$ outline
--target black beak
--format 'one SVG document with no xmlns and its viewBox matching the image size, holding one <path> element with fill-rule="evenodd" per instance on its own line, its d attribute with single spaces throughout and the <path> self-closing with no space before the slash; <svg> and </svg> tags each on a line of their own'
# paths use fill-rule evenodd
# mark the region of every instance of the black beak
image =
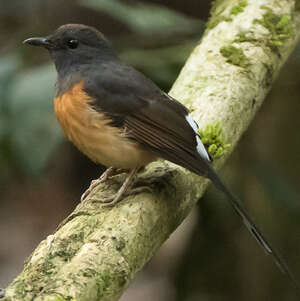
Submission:
<svg viewBox="0 0 300 301">
<path fill-rule="evenodd" d="M 30 38 L 23 41 L 24 44 L 28 44 L 34 46 L 41 46 L 47 48 L 51 48 L 53 46 L 51 42 L 46 38 L 42 37 L 33 37 L 35 38 Z"/>
</svg>

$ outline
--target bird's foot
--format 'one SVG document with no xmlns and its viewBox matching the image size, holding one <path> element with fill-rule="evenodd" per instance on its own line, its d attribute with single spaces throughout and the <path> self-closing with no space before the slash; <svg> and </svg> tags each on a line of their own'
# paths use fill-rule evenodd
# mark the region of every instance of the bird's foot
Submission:
<svg viewBox="0 0 300 301">
<path fill-rule="evenodd" d="M 93 200 L 93 201 L 102 203 L 102 206 L 105 207 L 112 207 L 123 200 L 126 197 L 132 195 L 134 195 L 145 192 L 153 193 L 153 191 L 150 187 L 146 186 L 141 186 L 136 188 L 128 189 L 128 190 L 124 192 L 119 194 L 120 189 L 117 194 L 113 196 L 109 197 L 99 200 Z"/>
<path fill-rule="evenodd" d="M 82 194 L 81 198 L 81 202 L 85 200 L 88 195 L 90 194 L 93 189 L 101 183 L 105 182 L 107 180 L 111 177 L 118 174 L 125 172 L 125 170 L 123 169 L 118 169 L 111 167 L 110 167 L 97 179 L 96 180 L 92 180 L 90 185 L 88 189 Z"/>
<path fill-rule="evenodd" d="M 139 167 L 135 167 L 137 168 L 132 169 L 128 175 L 127 175 L 126 179 L 116 194 L 116 195 L 99 200 L 94 200 L 94 201 L 102 203 L 104 207 L 111 207 L 118 203 L 119 202 L 126 196 L 139 193 L 146 191 L 152 191 L 149 187 L 145 186 L 141 186 L 136 188 L 131 189 L 132 186 L 134 182 L 135 177 L 139 169 Z"/>
</svg>

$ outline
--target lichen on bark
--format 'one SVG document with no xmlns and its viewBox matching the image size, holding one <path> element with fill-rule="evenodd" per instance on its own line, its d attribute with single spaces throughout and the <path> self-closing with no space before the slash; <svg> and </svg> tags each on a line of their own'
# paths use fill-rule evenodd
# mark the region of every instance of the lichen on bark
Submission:
<svg viewBox="0 0 300 301">
<path fill-rule="evenodd" d="M 139 175 L 139 181 L 149 183 L 153 191 L 127 197 L 114 208 L 103 208 L 95 200 L 115 193 L 124 179 L 124 175 L 120 175 L 98 186 L 84 202 L 80 203 L 74 211 L 61 225 L 57 231 L 42 242 L 28 259 L 22 272 L 6 290 L 5 301 L 49 301 L 75 301 L 117 300 L 138 272 L 151 258 L 161 245 L 184 219 L 200 197 L 209 181 L 169 162 L 158 161 L 151 164 Z M 218 122 L 222 130 L 222 143 L 229 144 L 228 154 L 232 151 L 238 140 L 247 127 L 262 103 L 280 69 L 298 41 L 300 30 L 300 11 L 295 9 L 295 2 L 290 0 L 248 0 L 244 10 L 233 16 L 230 22 L 217 22 L 209 29 L 184 66 L 170 93 L 174 97 L 192 108 L 192 114 L 202 130 L 208 125 Z M 284 43 L 274 52 L 262 42 L 265 37 L 270 37 L 269 30 L 253 20 L 262 20 L 266 10 L 260 7 L 262 2 L 270 8 L 275 15 L 290 16 L 279 19 L 279 23 L 290 23 L 293 29 L 290 35 L 284 37 Z M 233 64 L 228 64 L 219 49 L 231 45 L 242 50 L 250 64 L 242 68 Z M 231 0 L 217 0 L 214 7 L 214 13 L 223 16 L 230 16 L 230 10 L 239 2 Z M 251 36 L 251 40 L 237 41 L 238 35 Z M 227 155 L 216 161 L 216 166 L 220 167 Z"/>
</svg>

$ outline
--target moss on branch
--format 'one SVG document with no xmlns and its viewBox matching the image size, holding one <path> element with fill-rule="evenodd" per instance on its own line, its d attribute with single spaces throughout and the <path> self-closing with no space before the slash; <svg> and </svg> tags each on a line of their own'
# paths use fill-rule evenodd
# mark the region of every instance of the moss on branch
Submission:
<svg viewBox="0 0 300 301">
<path fill-rule="evenodd" d="M 130 196 L 113 208 L 103 208 L 95 200 L 116 193 L 125 176 L 119 175 L 97 187 L 84 202 L 79 204 L 75 210 L 62 224 L 60 228 L 41 243 L 26 262 L 24 269 L 7 289 L 3 301 L 99 301 L 116 301 L 136 275 L 188 214 L 206 188 L 208 181 L 189 172 L 169 162 L 158 161 L 149 165 L 138 180 L 151 186 L 153 193 L 146 193 Z M 242 1 L 224 0 L 217 0 L 212 11 L 212 18 L 229 17 L 233 20 L 216 27 L 217 22 L 212 19 L 210 29 L 193 52 L 183 68 L 170 93 L 174 97 L 193 109 L 192 114 L 202 130 L 200 135 L 214 157 L 222 154 L 222 159 L 215 161 L 219 168 L 227 152 L 232 150 L 260 107 L 276 76 L 299 39 L 300 33 L 300 10 L 295 10 L 294 1 L 285 1 L 269 0 L 269 10 L 262 9 L 256 0 L 247 0 L 247 7 L 231 10 Z M 281 52 L 279 56 L 262 42 L 245 41 L 251 37 L 256 41 L 262 41 L 267 32 L 274 46 Z M 240 45 L 233 42 L 240 37 Z M 251 16 L 247 16 L 248 9 L 253 12 Z M 244 69 L 247 64 L 247 73 Z"/>
<path fill-rule="evenodd" d="M 243 12 L 247 6 L 248 5 L 248 1 L 244 0 L 233 1 L 219 0 L 215 0 L 212 5 L 212 7 L 210 11 L 211 16 L 209 20 L 206 24 L 207 29 L 212 29 L 220 23 L 224 21 L 227 22 L 231 22 L 235 16 Z"/>
<path fill-rule="evenodd" d="M 224 143 L 224 139 L 222 129 L 219 122 L 214 122 L 216 123 L 206 125 L 205 129 L 202 129 L 204 130 L 199 129 L 199 134 L 203 143 L 208 150 L 209 153 L 212 157 L 214 159 L 220 158 L 226 154 L 228 149 L 231 145 L 229 144 Z"/>
<path fill-rule="evenodd" d="M 265 12 L 261 19 L 255 19 L 254 22 L 263 26 L 269 31 L 270 35 L 268 42 L 268 46 L 274 50 L 278 50 L 278 47 L 281 47 L 285 41 L 289 39 L 292 35 L 293 31 L 292 29 L 291 16 L 287 14 L 280 15 L 275 13 L 271 8 L 266 6 L 260 7 L 265 10 Z"/>
<path fill-rule="evenodd" d="M 237 5 L 233 6 L 230 11 L 230 14 L 233 15 L 237 15 L 243 12 L 245 8 L 248 4 L 249 3 L 245 0 L 239 0 Z"/>
<path fill-rule="evenodd" d="M 247 57 L 245 55 L 242 49 L 236 47 L 232 45 L 227 45 L 229 46 L 224 46 L 220 49 L 220 53 L 226 58 L 226 62 L 240 67 L 245 68 L 249 65 L 249 61 Z"/>
</svg>

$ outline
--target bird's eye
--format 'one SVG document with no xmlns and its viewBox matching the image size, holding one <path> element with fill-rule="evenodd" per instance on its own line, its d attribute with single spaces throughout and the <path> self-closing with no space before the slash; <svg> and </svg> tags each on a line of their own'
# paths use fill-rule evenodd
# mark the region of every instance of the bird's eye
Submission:
<svg viewBox="0 0 300 301">
<path fill-rule="evenodd" d="M 67 41 L 67 46 L 71 49 L 73 49 L 77 48 L 79 43 L 78 40 L 74 39 L 71 39 Z"/>
</svg>

